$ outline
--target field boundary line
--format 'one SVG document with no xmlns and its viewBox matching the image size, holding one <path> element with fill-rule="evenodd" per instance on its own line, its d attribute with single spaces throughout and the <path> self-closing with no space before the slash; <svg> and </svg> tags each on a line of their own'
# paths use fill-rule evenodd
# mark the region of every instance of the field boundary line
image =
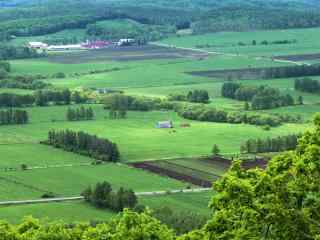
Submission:
<svg viewBox="0 0 320 240">
<path fill-rule="evenodd" d="M 52 198 L 44 199 L 24 200 L 3 201 L 0 201 L 0 207 L 3 206 L 8 206 L 25 205 L 32 204 L 51 203 L 76 201 L 80 201 L 84 200 L 84 196 L 75 196 L 73 197 L 68 197 Z M 193 189 L 186 189 L 174 190 L 160 191 L 140 192 L 138 192 L 134 193 L 138 196 L 160 196 L 173 194 L 184 193 L 195 193 L 208 192 L 212 190 L 212 188 L 195 188 Z"/>
<path fill-rule="evenodd" d="M 311 66 L 312 64 L 302 61 L 301 62 L 288 60 L 280 59 L 279 59 L 275 56 L 276 57 L 257 56 L 252 56 L 245 54 L 238 54 L 222 52 L 212 51 L 205 50 L 196 48 L 184 47 L 180 47 L 173 45 L 166 44 L 162 43 L 155 42 L 151 43 L 150 44 L 157 46 L 159 46 L 173 48 L 185 50 L 196 51 L 209 54 L 222 55 L 230 57 L 246 57 L 251 58 L 255 60 L 271 60 L 274 62 L 285 63 L 289 63 L 300 66 L 303 65 Z"/>
</svg>

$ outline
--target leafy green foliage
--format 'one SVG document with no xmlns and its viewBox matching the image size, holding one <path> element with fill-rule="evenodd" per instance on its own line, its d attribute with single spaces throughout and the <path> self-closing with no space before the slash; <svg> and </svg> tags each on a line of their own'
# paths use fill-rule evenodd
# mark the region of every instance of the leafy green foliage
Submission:
<svg viewBox="0 0 320 240">
<path fill-rule="evenodd" d="M 62 223 L 40 224 L 39 220 L 28 217 L 20 224 L 16 226 L 11 225 L 5 222 L 0 222 L 0 236 L 4 239 L 9 239 L 13 240 L 24 239 L 32 240 L 47 239 L 73 240 L 77 239 L 90 240 L 106 239 L 115 240 L 125 239 L 136 240 L 148 239 L 171 240 L 175 238 L 172 230 L 162 224 L 157 220 L 151 216 L 149 212 L 138 214 L 131 211 L 125 210 L 123 214 L 119 215 L 111 221 L 107 223 L 103 223 L 92 226 L 85 224 L 78 224 L 71 226 Z"/>
<path fill-rule="evenodd" d="M 211 202 L 211 207 L 213 211 L 213 217 L 203 229 L 203 232 L 196 232 L 189 234 L 189 238 L 184 239 L 199 239 L 199 235 L 203 235 L 201 239 L 306 239 L 318 239 L 320 232 L 319 223 L 320 219 L 319 214 L 319 206 L 320 198 L 319 194 L 320 150 L 320 115 L 318 115 L 314 121 L 316 127 L 314 131 L 306 133 L 299 142 L 298 149 L 294 152 L 284 154 L 275 158 L 269 162 L 267 169 L 244 170 L 240 166 L 240 162 L 235 162 L 229 172 L 219 181 L 214 184 L 214 188 L 217 192 Z"/>
<path fill-rule="evenodd" d="M 82 107 L 76 109 L 68 108 L 66 116 L 68 121 L 72 121 L 89 120 L 93 120 L 94 116 L 94 113 L 92 108 L 91 107 L 85 108 L 84 106 L 80 106 Z"/>
<path fill-rule="evenodd" d="M 111 185 L 107 182 L 103 182 L 101 183 L 97 183 L 94 188 L 89 187 L 83 191 L 82 196 L 84 196 L 85 200 L 96 207 L 101 208 L 107 208 L 117 212 L 121 212 L 124 208 L 128 208 L 132 209 L 136 206 L 138 201 L 136 196 L 132 189 L 124 189 L 121 186 L 117 192 L 113 192 Z"/>
<path fill-rule="evenodd" d="M 222 96 L 242 101 L 252 101 L 252 109 L 256 110 L 267 109 L 277 108 L 277 107 L 294 105 L 294 100 L 292 96 L 288 94 L 285 95 L 281 95 L 280 90 L 265 86 L 244 86 L 238 83 L 230 82 L 225 82 L 222 87 L 221 94 Z"/>
<path fill-rule="evenodd" d="M 320 91 L 320 82 L 316 80 L 313 80 L 308 78 L 304 78 L 302 79 L 296 79 L 295 82 L 295 90 L 303 91 L 304 92 L 315 93 L 319 93 Z"/>
<path fill-rule="evenodd" d="M 243 143 L 240 148 L 242 153 L 255 153 L 274 152 L 280 152 L 288 150 L 293 150 L 297 147 L 298 143 L 298 140 L 301 136 L 301 134 L 294 135 L 293 133 L 292 135 L 283 136 L 275 138 L 260 139 L 250 139 Z"/>
</svg>

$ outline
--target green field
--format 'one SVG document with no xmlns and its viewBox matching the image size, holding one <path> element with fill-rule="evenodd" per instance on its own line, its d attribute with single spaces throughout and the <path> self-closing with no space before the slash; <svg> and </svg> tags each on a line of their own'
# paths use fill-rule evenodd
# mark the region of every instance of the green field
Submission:
<svg viewBox="0 0 320 240">
<path fill-rule="evenodd" d="M 76 164 L 91 163 L 92 159 L 83 156 L 70 153 L 57 149 L 47 146 L 36 143 L 29 143 L 25 144 L 21 143 L 19 144 L 8 144 L 0 145 L 0 153 L 1 159 L 0 164 L 0 168 L 20 168 L 21 164 L 25 164 L 29 167 L 46 166 L 61 165 Z"/>
<path fill-rule="evenodd" d="M 20 223 L 25 216 L 31 216 L 39 219 L 44 222 L 60 221 L 62 219 L 67 222 L 78 222 L 101 221 L 107 221 L 111 217 L 115 216 L 116 213 L 106 210 L 97 209 L 81 201 L 79 202 L 73 202 L 53 203 L 30 205 L 0 207 L 1 217 L 12 223 Z M 139 202 L 144 205 L 153 208 L 168 207 L 179 212 L 185 212 L 187 208 L 189 213 L 191 212 L 206 216 L 209 216 L 211 212 L 208 207 L 209 202 L 212 196 L 212 192 L 205 192 L 203 193 L 173 194 L 162 196 L 155 196 L 139 197 Z"/>
<path fill-rule="evenodd" d="M 46 204 L 24 205 L 16 206 L 0 207 L 1 217 L 7 221 L 11 223 L 19 223 L 27 216 L 31 216 L 39 219 L 43 222 L 61 221 L 62 219 L 65 221 L 70 223 L 75 222 L 87 222 L 96 220 L 99 221 L 105 221 L 112 217 L 117 215 L 107 210 L 103 210 L 97 209 L 83 202 L 66 202 L 64 203 L 50 203 Z"/>
<path fill-rule="evenodd" d="M 224 32 L 211 34 L 179 37 L 175 37 L 163 40 L 162 43 L 182 47 L 199 48 L 211 51 L 226 53 L 250 55 L 251 56 L 276 56 L 283 55 L 302 54 L 319 53 L 320 44 L 318 40 L 320 35 L 320 28 L 311 28 L 309 29 L 277 30 L 245 32 Z M 261 45 L 260 43 L 265 40 L 269 42 L 275 41 L 292 40 L 296 40 L 296 43 L 288 44 L 277 44 Z M 245 46 L 238 46 L 239 41 L 247 45 Z M 256 40 L 257 45 L 252 45 L 252 40 Z"/>
<path fill-rule="evenodd" d="M 181 189 L 186 188 L 187 184 L 171 179 L 158 176 L 144 171 L 131 168 L 124 165 L 110 164 L 100 166 L 81 166 L 54 168 L 42 169 L 37 169 L 25 171 L 4 172 L 2 173 L 0 197 L 1 200 L 12 200 L 16 199 L 15 186 L 17 185 L 21 186 L 21 191 L 19 191 L 19 199 L 21 200 L 39 198 L 43 193 L 52 192 L 58 197 L 71 196 L 79 196 L 84 189 L 90 185 L 94 185 L 98 182 L 107 181 L 111 183 L 114 189 L 122 187 L 132 188 L 135 191 L 151 191 L 177 189 Z M 12 184 L 11 190 L 5 183 L 10 182 L 15 181 L 16 184 Z M 31 188 L 35 192 L 28 192 Z"/>
<path fill-rule="evenodd" d="M 120 149 L 122 161 L 129 161 L 180 157 L 205 155 L 210 153 L 213 144 L 219 144 L 223 153 L 238 153 L 240 144 L 249 138 L 263 137 L 285 135 L 294 132 L 302 132 L 309 128 L 309 125 L 297 124 L 285 124 L 277 128 L 273 128 L 269 131 L 265 131 L 261 128 L 256 126 L 239 124 L 214 123 L 191 121 L 185 120 L 177 116 L 177 114 L 172 112 L 129 112 L 127 119 L 117 120 L 108 119 L 108 112 L 103 109 L 102 105 L 92 105 L 96 116 L 96 120 L 72 122 L 65 121 L 65 115 L 68 107 L 64 106 L 52 107 L 36 107 L 28 109 L 31 121 L 30 124 L 22 126 L 0 126 L 0 144 L 19 143 L 36 143 L 47 138 L 47 134 L 50 129 L 62 130 L 67 129 L 80 130 L 103 137 L 110 139 L 118 144 Z M 156 123 L 163 120 L 172 120 L 175 126 L 176 132 L 173 132 L 169 129 L 159 129 L 155 128 Z M 191 124 L 191 128 L 181 128 L 179 124 L 188 122 Z M 3 158 L 0 156 L 2 162 L 7 161 L 7 153 Z M 51 154 L 49 150 L 46 153 Z"/>
</svg>

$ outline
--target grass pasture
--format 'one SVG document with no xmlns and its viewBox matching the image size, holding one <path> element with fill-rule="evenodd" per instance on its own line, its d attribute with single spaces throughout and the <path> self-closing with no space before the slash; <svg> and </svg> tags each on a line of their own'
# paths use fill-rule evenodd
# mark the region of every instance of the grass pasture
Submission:
<svg viewBox="0 0 320 240">
<path fill-rule="evenodd" d="M 68 106 L 39 107 L 29 108 L 28 111 L 31 119 L 30 124 L 19 126 L 0 126 L 0 144 L 27 143 L 36 143 L 47 138 L 47 134 L 50 129 L 62 130 L 69 129 L 78 131 L 80 130 L 106 138 L 110 139 L 118 144 L 121 154 L 122 161 L 132 161 L 154 159 L 188 157 L 209 154 L 213 144 L 218 144 L 223 153 L 234 153 L 239 152 L 239 147 L 241 143 L 248 139 L 249 135 L 252 138 L 285 135 L 294 132 L 302 132 L 309 128 L 309 125 L 297 124 L 286 124 L 266 132 L 262 128 L 250 125 L 238 124 L 215 123 L 190 121 L 178 117 L 176 113 L 172 112 L 129 112 L 127 119 L 115 120 L 108 118 L 108 112 L 103 109 L 102 105 L 92 105 L 96 118 L 94 121 L 83 121 L 71 122 L 67 121 L 65 116 Z M 175 126 L 176 133 L 169 129 L 157 129 L 155 126 L 157 121 L 172 120 Z M 190 123 L 191 128 L 183 128 L 179 126 L 183 123 Z M 8 159 L 0 156 L 0 161 L 4 162 Z"/>
<path fill-rule="evenodd" d="M 25 144 L 8 144 L 0 145 L 0 155 L 2 160 L 0 162 L 0 169 L 5 168 L 20 168 L 22 164 L 26 164 L 29 167 L 40 167 L 58 165 L 68 165 L 72 164 L 76 165 L 83 164 L 87 164 L 92 162 L 92 159 L 83 156 L 70 153 L 57 149 L 47 146 L 35 143 L 35 144 L 30 143 Z"/>
<path fill-rule="evenodd" d="M 53 192 L 57 197 L 74 196 L 79 196 L 84 189 L 90 185 L 94 185 L 98 182 L 106 181 L 111 183 L 114 189 L 117 189 L 121 187 L 131 188 L 135 191 L 152 191 L 176 189 L 182 189 L 186 187 L 186 184 L 172 179 L 166 178 L 140 170 L 131 168 L 124 165 L 110 164 L 99 166 L 81 166 L 41 169 L 37 169 L 25 171 L 3 172 L 1 176 L 7 180 L 0 180 L 4 182 L 16 182 L 11 187 L 1 184 L 0 195 L 0 200 L 13 200 L 18 199 L 22 200 L 38 198 L 44 193 L 49 192 Z M 20 191 L 20 196 L 15 196 L 15 187 L 18 185 L 25 188 Z M 36 192 L 29 192 L 29 189 L 35 189 Z"/>
<path fill-rule="evenodd" d="M 37 204 L 14 206 L 0 207 L 1 217 L 10 223 L 19 224 L 25 216 L 31 216 L 39 219 L 43 222 L 59 221 L 62 219 L 68 223 L 96 221 L 106 221 L 117 214 L 116 213 L 106 210 L 97 209 L 84 202 L 81 201 L 77 202 L 50 203 L 44 204 Z M 212 192 L 201 192 L 203 193 L 173 194 L 162 196 L 151 196 L 139 197 L 139 202 L 144 205 L 153 208 L 168 207 L 177 211 L 186 212 L 186 211 L 196 213 L 205 216 L 209 216 L 211 211 L 208 207 L 208 205 L 213 194 Z"/>
<path fill-rule="evenodd" d="M 103 221 L 107 221 L 111 217 L 115 216 L 114 213 L 107 210 L 103 210 L 97 209 L 83 202 L 65 202 L 63 203 L 52 203 L 44 204 L 24 205 L 14 206 L 0 207 L 1 217 L 7 221 L 11 223 L 17 224 L 21 222 L 25 216 L 31 216 L 39 219 L 43 222 L 61 221 L 62 219 L 67 222 L 71 223 L 76 222 Z"/>
<path fill-rule="evenodd" d="M 312 28 L 308 29 L 301 29 L 279 30 L 244 32 L 226 32 L 180 37 L 174 37 L 161 41 L 163 43 L 180 47 L 198 48 L 210 51 L 215 51 L 225 53 L 249 55 L 250 56 L 276 56 L 287 55 L 308 54 L 319 53 L 320 45 L 318 39 L 320 35 L 320 28 Z M 296 43 L 286 44 L 274 44 L 262 45 L 261 42 L 265 40 L 269 41 L 267 42 L 290 40 L 288 41 L 296 40 Z M 257 45 L 252 44 L 253 40 L 257 41 Z M 240 47 L 239 42 L 243 43 L 245 45 Z"/>
</svg>

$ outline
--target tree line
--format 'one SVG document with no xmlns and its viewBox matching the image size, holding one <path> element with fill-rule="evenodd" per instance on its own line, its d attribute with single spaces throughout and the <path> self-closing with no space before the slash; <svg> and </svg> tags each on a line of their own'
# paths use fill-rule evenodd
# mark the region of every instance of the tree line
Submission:
<svg viewBox="0 0 320 240">
<path fill-rule="evenodd" d="M 320 93 L 320 83 L 319 81 L 308 78 L 303 78 L 301 79 L 296 79 L 295 82 L 294 86 L 296 90 L 304 92 L 313 93 Z"/>
<path fill-rule="evenodd" d="M 92 108 L 91 107 L 85 108 L 84 106 L 80 106 L 82 107 L 74 109 L 72 108 L 68 108 L 66 115 L 67 120 L 70 121 L 77 121 L 86 120 L 90 120 L 94 119 L 94 113 Z"/>
<path fill-rule="evenodd" d="M 0 93 L 0 107 L 21 107 L 30 106 L 34 104 L 35 99 L 33 95 L 21 95 L 10 93 Z"/>
<path fill-rule="evenodd" d="M 36 90 L 43 89 L 53 86 L 49 83 L 46 83 L 40 80 L 39 80 L 37 76 L 10 76 L 8 73 L 2 74 L 0 68 L 0 88 L 12 88 L 25 89 Z"/>
<path fill-rule="evenodd" d="M 177 111 L 180 116 L 186 119 L 201 121 L 216 122 L 238 124 L 242 123 L 261 126 L 266 126 L 275 127 L 280 125 L 284 122 L 296 122 L 301 121 L 300 117 L 294 117 L 289 115 L 269 114 L 257 114 L 242 112 L 230 112 L 223 110 L 219 110 L 214 108 L 201 106 L 185 106 L 178 109 Z"/>
<path fill-rule="evenodd" d="M 243 86 L 242 84 L 234 82 L 227 82 L 222 85 L 221 94 L 223 97 L 235 99 L 241 101 L 251 101 L 251 108 L 254 110 L 270 109 L 279 107 L 284 106 L 291 106 L 295 104 L 295 100 L 293 98 L 290 94 L 282 95 L 278 89 L 273 88 L 266 86 Z"/>
<path fill-rule="evenodd" d="M 11 66 L 9 62 L 4 61 L 0 61 L 0 80 L 4 79 L 8 77 L 9 73 L 11 70 Z"/>
<path fill-rule="evenodd" d="M 295 150 L 298 144 L 298 139 L 302 137 L 302 134 L 291 134 L 291 135 L 276 137 L 277 138 L 257 139 L 250 139 L 241 145 L 240 149 L 242 153 L 260 153 L 277 152 L 281 152 L 289 150 Z"/>
<path fill-rule="evenodd" d="M 109 162 L 115 162 L 119 160 L 120 154 L 117 145 L 107 139 L 99 138 L 97 136 L 88 134 L 81 131 L 77 132 L 69 130 L 61 131 L 56 131 L 52 130 L 48 132 L 48 139 L 40 143 L 51 145 L 56 148 L 60 148 L 69 151 L 77 153 L 94 158 L 98 160 Z"/>
<path fill-rule="evenodd" d="M 1 110 L 0 113 L 0 125 L 4 125 L 19 124 L 27 124 L 29 120 L 27 111 L 23 110 L 16 110 L 10 109 L 8 110 Z"/>
<path fill-rule="evenodd" d="M 1 44 L 0 47 L 0 60 L 22 59 L 30 58 L 34 58 L 39 57 L 44 55 L 38 53 L 34 50 L 27 47 L 15 46 L 3 44 Z"/>
<path fill-rule="evenodd" d="M 58 105 L 68 105 L 73 102 L 77 104 L 83 103 L 87 102 L 88 98 L 86 96 L 82 96 L 79 92 L 76 91 L 72 93 L 67 89 L 63 90 L 41 90 L 37 91 L 33 94 L 29 94 L 23 95 L 11 93 L 0 93 L 0 107 L 25 107 L 34 105 L 39 106 L 48 106 L 49 104 Z"/>
<path fill-rule="evenodd" d="M 215 8 L 203 14 L 200 19 L 193 22 L 191 26 L 194 33 L 197 34 L 201 34 L 210 32 L 231 31 L 237 31 L 237 32 L 258 30 L 267 29 L 265 30 L 279 29 L 302 28 L 316 27 L 320 25 L 320 19 L 316 9 L 303 9 L 303 6 L 294 6 L 288 7 L 287 2 L 283 3 L 277 3 L 273 2 L 260 4 L 250 2 L 247 6 L 246 3 L 235 4 L 232 6 L 223 6 L 219 8 L 215 7 Z M 264 14 L 268 11 L 268 15 Z"/>
<path fill-rule="evenodd" d="M 295 77 L 312 76 L 316 76 L 320 75 L 320 67 L 319 63 L 314 65 L 299 65 L 293 66 L 281 67 L 265 68 L 262 73 L 262 77 L 266 79 L 279 78 L 290 78 Z"/>
<path fill-rule="evenodd" d="M 189 91 L 186 95 L 182 94 L 171 94 L 168 96 L 168 100 L 171 101 L 186 101 L 196 103 L 208 103 L 210 98 L 209 99 L 209 95 L 208 91 L 204 90 L 192 90 L 194 91 Z"/>
<path fill-rule="evenodd" d="M 163 99 L 157 98 L 139 97 L 126 95 L 116 93 L 118 94 L 110 94 L 103 100 L 104 104 L 104 108 L 109 110 L 110 118 L 116 119 L 117 118 L 125 118 L 127 114 L 127 111 L 143 111 L 158 110 L 163 109 L 172 110 L 175 104 Z"/>
<path fill-rule="evenodd" d="M 126 208 L 133 209 L 137 205 L 138 201 L 137 197 L 133 190 L 120 187 L 118 191 L 113 191 L 111 184 L 107 182 L 103 182 L 101 183 L 97 183 L 93 188 L 89 187 L 84 190 L 81 195 L 84 197 L 87 202 L 98 208 L 104 208 L 109 209 L 116 212 L 121 212 Z"/>
</svg>

